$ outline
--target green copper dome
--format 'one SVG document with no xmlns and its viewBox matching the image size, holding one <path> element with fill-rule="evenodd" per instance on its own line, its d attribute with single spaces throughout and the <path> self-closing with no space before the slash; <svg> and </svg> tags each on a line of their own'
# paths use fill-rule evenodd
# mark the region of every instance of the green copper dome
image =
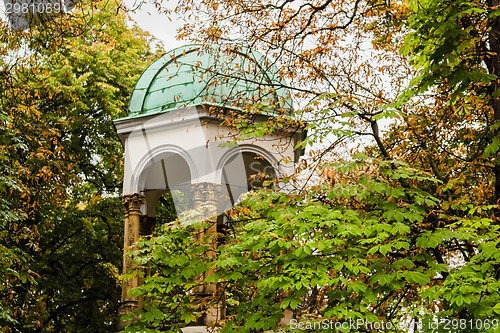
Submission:
<svg viewBox="0 0 500 333">
<path fill-rule="evenodd" d="M 204 49 L 199 45 L 188 45 L 170 51 L 150 65 L 142 74 L 135 86 L 129 103 L 129 115 L 125 118 L 132 118 L 164 112 L 184 107 L 199 105 L 210 105 L 242 110 L 255 110 L 269 115 L 284 114 L 290 114 L 292 110 L 292 103 L 289 91 L 284 83 L 279 77 L 277 69 L 270 61 L 261 54 L 253 50 L 247 48 L 236 51 L 224 51 L 219 47 L 208 50 Z"/>
</svg>

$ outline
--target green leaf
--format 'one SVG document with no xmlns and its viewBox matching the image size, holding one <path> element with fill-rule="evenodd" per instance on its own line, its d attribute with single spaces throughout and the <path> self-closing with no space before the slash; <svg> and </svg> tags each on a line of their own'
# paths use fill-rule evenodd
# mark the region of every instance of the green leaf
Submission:
<svg viewBox="0 0 500 333">
<path fill-rule="evenodd" d="M 422 285 L 426 285 L 430 282 L 430 278 L 426 275 L 422 273 L 414 271 L 406 271 L 404 275 L 405 279 L 410 283 L 416 283 Z"/>
</svg>

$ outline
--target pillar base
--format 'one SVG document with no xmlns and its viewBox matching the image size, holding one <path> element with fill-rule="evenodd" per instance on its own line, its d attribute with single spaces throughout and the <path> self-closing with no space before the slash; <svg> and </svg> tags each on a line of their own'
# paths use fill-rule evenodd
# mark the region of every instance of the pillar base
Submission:
<svg viewBox="0 0 500 333">
<path fill-rule="evenodd" d="M 132 313 L 138 309 L 139 308 L 138 303 L 137 301 L 131 300 L 129 301 L 125 301 L 120 304 L 118 311 L 118 321 L 117 319 L 118 324 L 117 325 L 118 331 L 122 331 L 131 321 L 131 320 L 124 321 L 120 319 L 126 315 Z"/>
<path fill-rule="evenodd" d="M 187 327 L 181 328 L 182 333 L 209 333 L 207 326 L 189 326 Z"/>
</svg>

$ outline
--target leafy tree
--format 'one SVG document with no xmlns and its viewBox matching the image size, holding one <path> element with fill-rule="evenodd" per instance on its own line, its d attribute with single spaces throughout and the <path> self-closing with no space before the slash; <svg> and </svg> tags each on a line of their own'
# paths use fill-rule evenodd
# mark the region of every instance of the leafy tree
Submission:
<svg viewBox="0 0 500 333">
<path fill-rule="evenodd" d="M 298 320 L 321 320 L 325 318 L 338 322 L 360 319 L 393 323 L 384 331 L 397 331 L 396 325 L 421 324 L 419 330 L 427 332 L 445 331 L 445 326 L 433 326 L 439 318 L 464 324 L 451 327 L 454 331 L 498 331 L 499 302 L 498 212 L 499 186 L 498 137 L 499 119 L 499 4 L 495 1 L 341 1 L 329 0 L 305 2 L 287 1 L 186 1 L 179 2 L 178 13 L 196 13 L 194 22 L 187 22 L 179 36 L 209 45 L 215 42 L 237 50 L 247 46 L 259 49 L 275 62 L 296 99 L 296 117 L 307 121 L 309 143 L 314 144 L 309 157 L 303 162 L 311 171 L 311 182 L 291 193 L 262 191 L 246 200 L 234 213 L 215 257 L 206 256 L 207 244 L 191 239 L 194 226 L 184 228 L 173 222 L 157 237 L 141 241 L 136 254 L 139 267 L 153 267 L 155 274 L 145 278 L 145 284 L 132 292 L 147 296 L 141 318 L 130 325 L 128 331 L 174 330 L 196 320 L 206 305 L 191 294 L 199 275 L 210 270 L 216 273 L 204 282 L 217 283 L 217 292 L 208 301 L 227 305 L 227 318 L 219 323 L 223 330 L 262 331 L 276 328 L 285 309 L 291 309 Z M 252 124 L 242 115 L 243 136 L 258 135 L 284 125 L 282 117 L 272 118 L 268 123 Z M 379 128 L 381 119 L 392 119 L 383 134 Z M 257 113 L 262 106 L 257 103 L 252 110 Z M 372 326 L 359 331 L 376 331 Z M 360 141 L 369 136 L 373 141 Z"/>
<path fill-rule="evenodd" d="M 453 115 L 448 117 L 457 136 L 456 141 L 465 144 L 467 151 L 456 153 L 462 160 L 464 166 L 482 167 L 482 171 L 478 170 L 474 173 L 482 172 L 489 180 L 493 175 L 494 185 L 493 195 L 482 198 L 495 205 L 500 198 L 500 165 L 498 159 L 498 129 L 500 118 L 500 106 L 498 98 L 498 74 L 500 61 L 499 54 L 499 42 L 498 3 L 494 1 L 458 1 L 452 2 L 438 1 L 436 2 L 411 2 L 413 12 L 409 26 L 413 31 L 407 37 L 407 42 L 403 52 L 412 53 L 412 61 L 419 74 L 414 80 L 412 88 L 407 94 L 406 98 L 430 91 L 435 94 L 444 114 L 451 111 Z M 481 191 L 487 190 L 487 185 L 477 187 Z M 498 217 L 498 208 L 494 213 Z"/>
<path fill-rule="evenodd" d="M 224 332 L 236 329 L 244 331 L 269 330 L 277 327 L 285 309 L 293 309 L 297 318 L 320 321 L 327 318 L 340 323 L 361 319 L 370 322 L 384 321 L 393 325 L 388 331 L 409 328 L 413 317 L 420 316 L 432 323 L 431 310 L 426 305 L 445 307 L 448 316 L 465 304 L 490 322 L 498 313 L 498 281 L 482 276 L 489 271 L 483 268 L 485 258 L 497 257 L 495 243 L 489 240 L 498 234 L 498 228 L 479 214 L 469 214 L 468 218 L 440 214 L 439 219 L 449 222 L 446 227 L 430 227 L 429 211 L 438 209 L 439 200 L 418 187 L 406 188 L 399 185 L 401 178 L 413 185 L 431 186 L 440 182 L 432 177 L 402 164 L 394 171 L 390 162 L 361 159 L 337 169 L 338 182 L 333 185 L 327 183 L 310 190 L 307 194 L 285 195 L 266 190 L 249 198 L 232 217 L 224 243 L 218 244 L 218 258 L 206 256 L 211 246 L 196 241 L 195 235 L 197 227 L 180 227 L 176 222 L 166 226 L 162 234 L 149 240 L 141 240 L 136 254 L 140 259 L 136 261 L 146 267 L 150 266 L 158 273 L 145 279 L 145 284 L 133 292 L 147 297 L 143 315 L 128 328 L 128 332 L 147 331 L 148 326 L 175 331 L 187 323 L 195 321 L 204 306 L 191 291 L 198 285 L 196 277 L 210 269 L 216 273 L 204 282 L 217 282 L 218 288 L 215 297 L 204 300 L 227 305 L 227 318 L 222 324 Z M 445 257 L 436 255 L 442 247 L 464 242 L 480 244 L 474 248 L 482 251 L 459 270 L 461 262 L 453 262 L 458 246 L 447 252 Z M 428 304 L 422 294 L 432 299 Z"/>
<path fill-rule="evenodd" d="M 12 31 L 2 21 L 1 68 L 0 120 L 2 124 L 0 131 L 2 177 L 0 183 L 1 201 L 0 248 L 2 255 L 0 295 L 0 324 L 5 332 L 108 332 L 113 330 L 120 294 L 118 274 L 122 264 L 122 218 L 120 197 L 122 166 L 122 148 L 115 135 L 111 119 L 125 114 L 129 94 L 141 71 L 153 58 L 150 48 L 151 38 L 137 27 L 129 27 L 127 16 L 111 3 L 85 1 L 69 15 L 62 15 L 24 31 Z"/>
</svg>

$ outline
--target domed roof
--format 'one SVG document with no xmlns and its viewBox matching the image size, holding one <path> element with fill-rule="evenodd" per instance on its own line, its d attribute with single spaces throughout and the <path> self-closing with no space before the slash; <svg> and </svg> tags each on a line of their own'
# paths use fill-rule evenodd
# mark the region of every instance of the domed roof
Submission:
<svg viewBox="0 0 500 333">
<path fill-rule="evenodd" d="M 199 45 L 188 45 L 170 51 L 150 65 L 142 74 L 135 86 L 130 101 L 128 118 L 132 118 L 165 112 L 183 107 L 199 105 L 210 105 L 242 110 L 248 110 L 250 106 L 256 107 L 261 113 L 274 115 L 279 114 L 290 114 L 292 110 L 292 103 L 289 91 L 283 81 L 279 77 L 277 68 L 261 54 L 253 50 L 246 48 L 231 52 L 222 50 L 220 46 L 208 50 Z"/>
</svg>

